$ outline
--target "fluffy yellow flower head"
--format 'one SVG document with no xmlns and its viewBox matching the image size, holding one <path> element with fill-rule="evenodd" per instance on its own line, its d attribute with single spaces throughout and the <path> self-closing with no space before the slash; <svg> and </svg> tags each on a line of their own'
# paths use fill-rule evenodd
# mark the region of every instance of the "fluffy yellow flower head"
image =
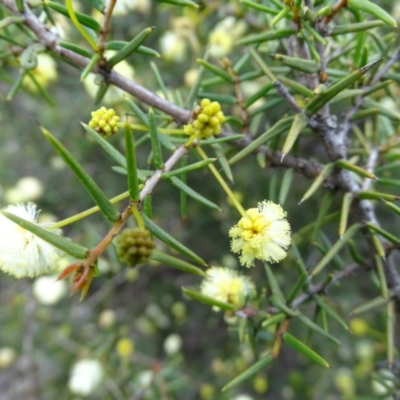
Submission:
<svg viewBox="0 0 400 400">
<path fill-rule="evenodd" d="M 269 201 L 264 201 L 258 204 L 258 208 L 252 208 L 246 211 L 246 216 L 241 218 L 237 225 L 230 229 L 229 235 L 232 239 L 231 244 L 231 250 L 235 253 L 241 253 L 240 258 L 240 263 L 245 266 L 250 267 L 254 265 L 254 260 L 257 259 L 273 263 L 283 260 L 287 254 L 286 250 L 291 241 L 291 233 L 290 226 L 286 218 L 286 213 L 281 206 Z"/>
<path fill-rule="evenodd" d="M 53 272 L 58 266 L 58 262 L 61 251 L 13 222 L 0 213 L 0 269 L 9 274 L 13 275 L 18 278 L 27 277 L 32 277 Z M 6 207 L 4 210 L 30 222 L 36 223 L 38 214 L 35 203 L 26 203 L 28 204 L 13 205 Z M 53 230 L 54 233 L 61 234 L 61 230 Z M 37 224 L 40 226 L 45 227 L 45 224 Z"/>
<path fill-rule="evenodd" d="M 223 302 L 235 305 L 239 308 L 243 306 L 247 297 L 251 297 L 256 292 L 253 284 L 248 277 L 241 275 L 236 271 L 228 268 L 220 267 L 211 267 L 206 272 L 207 276 L 203 281 L 200 289 L 201 293 L 214 299 Z M 219 307 L 213 307 L 213 311 L 219 311 Z"/>
</svg>

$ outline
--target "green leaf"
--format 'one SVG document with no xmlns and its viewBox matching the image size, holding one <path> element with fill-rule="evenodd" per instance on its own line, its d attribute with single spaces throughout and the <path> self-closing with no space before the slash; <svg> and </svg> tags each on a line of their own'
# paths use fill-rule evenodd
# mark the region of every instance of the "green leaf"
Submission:
<svg viewBox="0 0 400 400">
<path fill-rule="evenodd" d="M 200 59 L 196 59 L 197 63 L 215 75 L 220 77 L 226 81 L 230 83 L 233 83 L 234 81 L 233 77 L 226 71 L 221 68 L 217 67 L 205 60 Z"/>
<path fill-rule="evenodd" d="M 96 32 L 100 32 L 101 30 L 101 25 L 94 19 L 93 18 L 81 13 L 77 12 L 75 12 L 75 14 L 78 20 L 82 25 L 87 27 L 95 31 Z M 44 4 L 49 7 L 68 18 L 70 18 L 69 12 L 68 12 L 67 8 L 55 2 L 46 0 Z"/>
<path fill-rule="evenodd" d="M 291 89 L 295 92 L 301 94 L 306 97 L 310 98 L 314 97 L 314 93 L 309 89 L 305 86 L 298 82 L 281 75 L 277 76 L 277 78 L 280 82 L 290 89 Z"/>
<path fill-rule="evenodd" d="M 105 217 L 112 222 L 117 222 L 120 218 L 120 214 L 107 197 L 85 170 L 67 149 L 63 146 L 61 142 L 57 139 L 47 130 L 43 127 L 41 127 L 42 132 L 70 168 L 73 171 L 99 208 Z"/>
<path fill-rule="evenodd" d="M 290 117 L 283 118 L 276 123 L 270 128 L 250 143 L 250 144 L 240 151 L 227 162 L 231 165 L 242 159 L 254 151 L 259 147 L 266 143 L 266 142 L 274 137 L 279 135 L 288 130 L 292 124 L 294 117 L 290 115 Z"/>
<path fill-rule="evenodd" d="M 126 173 L 127 163 L 125 158 L 115 147 L 110 144 L 110 142 L 103 137 L 97 132 L 87 124 L 81 122 L 81 124 L 87 133 L 106 151 L 120 166 L 124 168 L 125 173 Z"/>
<path fill-rule="evenodd" d="M 330 307 L 327 303 L 321 296 L 317 295 L 313 295 L 313 298 L 320 308 L 325 310 L 326 313 L 336 322 L 344 329 L 347 331 L 351 331 L 350 330 L 348 326 L 344 320 L 334 311 L 332 307 Z"/>
<path fill-rule="evenodd" d="M 109 50 L 118 51 L 125 47 L 129 42 L 120 40 L 110 40 L 112 41 L 108 41 L 105 45 L 106 50 Z M 133 51 L 135 51 L 135 52 L 150 56 L 159 58 L 161 57 L 160 53 L 153 49 L 142 45 L 141 45 Z"/>
<path fill-rule="evenodd" d="M 96 53 L 91 58 L 91 59 L 84 69 L 81 74 L 80 80 L 83 81 L 92 71 L 96 66 L 100 59 L 100 55 Z"/>
<path fill-rule="evenodd" d="M 267 354 L 267 355 L 263 357 L 243 372 L 228 383 L 220 391 L 224 392 L 234 387 L 247 380 L 268 366 L 273 363 L 273 358 L 271 354 Z"/>
<path fill-rule="evenodd" d="M 65 48 L 80 55 L 87 58 L 91 58 L 92 57 L 92 53 L 85 49 L 73 43 L 68 42 L 66 41 L 61 40 L 57 43 L 62 47 Z"/>
<path fill-rule="evenodd" d="M 282 336 L 284 342 L 290 347 L 294 350 L 301 353 L 310 359 L 318 364 L 330 369 L 330 364 L 313 350 L 307 346 L 302 342 L 286 331 Z"/>
<path fill-rule="evenodd" d="M 396 245 L 398 245 L 400 241 L 400 239 L 380 227 L 373 224 L 369 222 L 366 223 L 366 224 L 370 230 L 374 231 L 382 236 L 391 242 Z"/>
<path fill-rule="evenodd" d="M 186 256 L 197 263 L 201 265 L 207 266 L 207 263 L 200 257 L 181 243 L 174 238 L 161 228 L 157 225 L 149 218 L 145 215 L 142 215 L 145 223 L 146 228 L 155 236 L 164 243 L 174 249 L 179 253 Z"/>
<path fill-rule="evenodd" d="M 295 115 L 295 116 L 292 124 L 283 146 L 282 153 L 282 158 L 290 151 L 294 144 L 297 138 L 303 129 L 307 126 L 308 122 L 308 117 L 303 113 L 299 113 Z"/>
<path fill-rule="evenodd" d="M 400 207 L 397 206 L 387 201 L 383 200 L 384 204 L 392 211 L 396 213 L 398 215 L 400 215 Z"/>
<path fill-rule="evenodd" d="M 277 15 L 279 12 L 279 10 L 278 10 L 264 6 L 264 5 L 257 3 L 254 2 L 250 0 L 241 0 L 241 3 L 249 7 L 254 9 L 268 14 Z"/>
<path fill-rule="evenodd" d="M 280 30 L 271 30 L 267 32 L 260 33 L 247 36 L 240 39 L 235 43 L 238 45 L 245 45 L 257 43 L 259 44 L 268 41 L 280 39 L 288 37 L 297 33 L 296 30 L 290 29 L 282 29 Z"/>
<path fill-rule="evenodd" d="M 268 282 L 270 286 L 272 293 L 278 297 L 282 302 L 286 302 L 285 298 L 281 290 L 273 272 L 271 268 L 268 263 L 264 263 L 264 267 Z"/>
<path fill-rule="evenodd" d="M 332 99 L 341 92 L 348 87 L 354 83 L 359 79 L 367 72 L 379 63 L 383 59 L 379 59 L 372 62 L 363 67 L 344 78 L 340 80 L 334 84 L 329 88 L 313 98 L 309 102 L 305 108 L 306 113 L 309 115 L 313 115 Z"/>
<path fill-rule="evenodd" d="M 351 163 L 351 162 L 341 159 L 337 161 L 336 160 L 336 164 L 339 168 L 346 169 L 349 171 L 351 171 L 364 178 L 372 179 L 376 179 L 376 177 L 373 173 L 368 171 L 365 169 Z"/>
<path fill-rule="evenodd" d="M 128 97 L 126 100 L 128 105 L 140 121 L 147 127 L 149 126 L 149 123 L 147 115 L 130 99 Z"/>
<path fill-rule="evenodd" d="M 148 114 L 149 130 L 153 155 L 153 158 L 154 164 L 157 169 L 161 169 L 164 167 L 164 163 L 162 155 L 160 143 L 159 139 L 159 135 L 155 120 L 154 114 L 152 110 L 150 109 Z"/>
<path fill-rule="evenodd" d="M 315 61 L 301 58 L 297 58 L 288 56 L 281 54 L 269 54 L 273 59 L 280 62 L 285 65 L 290 67 L 292 69 L 307 73 L 315 73 L 319 71 L 320 67 L 319 63 Z"/>
<path fill-rule="evenodd" d="M 375 262 L 378 275 L 381 292 L 381 294 L 384 299 L 388 299 L 388 289 L 385 272 L 384 267 L 382 260 L 382 258 L 377 254 L 375 254 Z"/>
<path fill-rule="evenodd" d="M 75 243 L 68 239 L 51 232 L 51 226 L 48 230 L 41 227 L 36 224 L 26 220 L 16 215 L 3 210 L 1 211 L 5 217 L 6 217 L 23 228 L 31 232 L 45 241 L 49 243 L 55 247 L 60 249 L 66 253 L 70 255 L 79 259 L 83 259 L 86 258 L 89 252 L 89 249 Z"/>
<path fill-rule="evenodd" d="M 275 315 L 270 317 L 262 322 L 261 326 L 264 328 L 266 328 L 270 326 L 276 325 L 280 323 L 284 320 L 287 319 L 287 315 L 284 313 L 279 313 Z"/>
<path fill-rule="evenodd" d="M 182 287 L 182 291 L 188 296 L 193 299 L 204 303 L 213 306 L 217 307 L 225 311 L 236 311 L 236 307 L 234 305 L 227 303 L 219 301 L 211 297 L 205 295 L 196 291 L 192 290 L 188 288 Z"/>
<path fill-rule="evenodd" d="M 384 25 L 384 22 L 379 20 L 376 20 L 372 21 L 366 21 L 357 23 L 353 23 L 340 25 L 336 25 L 333 29 L 331 33 L 328 34 L 331 36 L 335 36 L 350 33 L 362 31 L 368 31 L 371 29 Z"/>
<path fill-rule="evenodd" d="M 157 250 L 153 250 L 150 259 L 169 266 L 176 269 L 195 275 L 204 277 L 206 275 L 204 271 L 197 267 L 184 261 L 172 256 L 165 253 Z"/>
<path fill-rule="evenodd" d="M 131 54 L 136 51 L 141 44 L 145 41 L 148 36 L 152 33 L 155 28 L 154 27 L 150 27 L 143 30 L 137 35 L 120 50 L 108 60 L 108 66 L 111 68 L 123 60 L 124 60 Z"/>
<path fill-rule="evenodd" d="M 381 307 L 387 303 L 387 299 L 382 298 L 384 297 L 379 296 L 355 308 L 350 314 L 353 315 L 357 315 L 368 311 L 368 312 L 377 307 Z"/>
<path fill-rule="evenodd" d="M 126 122 L 124 126 L 124 130 L 125 148 L 127 167 L 128 185 L 128 189 L 131 201 L 139 201 L 140 197 L 139 183 L 137 169 L 136 152 L 133 135 L 132 131 L 128 122 Z"/>
<path fill-rule="evenodd" d="M 320 326 L 304 315 L 300 313 L 296 318 L 304 324 L 310 329 L 315 332 L 316 332 L 325 337 L 333 342 L 338 345 L 341 345 L 341 342 L 335 337 L 329 333 Z"/>
<path fill-rule="evenodd" d="M 284 205 L 286 199 L 289 192 L 292 187 L 294 172 L 293 168 L 289 168 L 284 172 L 283 177 L 281 183 L 279 195 L 279 204 Z"/>
<path fill-rule="evenodd" d="M 400 197 L 395 195 L 380 192 L 370 191 L 362 191 L 357 194 L 357 198 L 361 200 L 363 199 L 378 200 L 382 200 L 393 201 L 400 200 Z"/>
<path fill-rule="evenodd" d="M 191 197 L 207 207 L 220 211 L 220 209 L 218 205 L 212 202 L 192 189 L 178 178 L 174 176 L 170 178 L 170 179 L 174 186 L 175 186 L 186 193 L 189 197 Z"/>
<path fill-rule="evenodd" d="M 192 1 L 188 0 L 154 0 L 161 3 L 166 3 L 179 6 L 188 6 L 196 8 L 199 8 L 199 5 Z"/>
<path fill-rule="evenodd" d="M 212 163 L 216 160 L 216 158 L 213 158 L 209 159 L 203 160 L 194 163 L 171 171 L 165 172 L 162 173 L 161 178 L 164 179 L 168 179 L 174 176 L 178 175 L 198 169 L 202 168 Z"/>
<path fill-rule="evenodd" d="M 388 25 L 394 28 L 397 28 L 397 24 L 393 17 L 380 7 L 378 5 L 367 0 L 347 0 L 347 6 L 353 8 L 358 11 L 359 10 L 363 11 L 381 20 Z"/>
<path fill-rule="evenodd" d="M 360 228 L 360 224 L 354 224 L 345 232 L 341 239 L 334 244 L 325 255 L 319 262 L 315 267 L 311 274 L 312 276 L 316 276 L 324 268 L 347 242 Z"/>
<path fill-rule="evenodd" d="M 98 11 L 103 12 L 105 8 L 105 4 L 103 0 L 89 0 L 89 1 L 93 8 L 97 9 Z"/>
<path fill-rule="evenodd" d="M 300 204 L 312 196 L 330 175 L 333 172 L 334 168 L 334 163 L 330 163 L 325 165 L 321 171 L 315 179 L 309 188 L 303 196 L 299 203 Z"/>
<path fill-rule="evenodd" d="M 153 62 L 151 62 L 150 65 L 153 71 L 157 81 L 159 87 L 163 95 L 166 100 L 170 101 L 169 94 L 166 88 L 162 75 L 158 69 L 157 65 Z"/>
<path fill-rule="evenodd" d="M 245 101 L 244 106 L 246 109 L 256 102 L 258 100 L 263 97 L 273 88 L 274 88 L 274 84 L 273 82 L 269 82 L 266 84 L 260 89 L 252 95 Z"/>
<path fill-rule="evenodd" d="M 353 200 L 353 193 L 348 192 L 344 194 L 342 204 L 340 218 L 339 226 L 339 230 L 338 234 L 341 239 L 343 235 L 346 230 L 350 211 L 350 207 Z"/>
</svg>

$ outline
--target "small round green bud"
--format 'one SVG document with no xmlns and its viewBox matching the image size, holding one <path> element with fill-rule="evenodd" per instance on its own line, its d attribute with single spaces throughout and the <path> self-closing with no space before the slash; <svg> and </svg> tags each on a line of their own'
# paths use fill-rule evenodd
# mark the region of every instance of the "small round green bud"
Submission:
<svg viewBox="0 0 400 400">
<path fill-rule="evenodd" d="M 130 266 L 135 266 L 135 265 L 147 262 L 155 245 L 148 230 L 140 228 L 135 228 L 131 229 L 127 228 L 119 235 L 116 241 L 117 245 L 116 249 L 118 257 L 121 262 Z"/>
</svg>

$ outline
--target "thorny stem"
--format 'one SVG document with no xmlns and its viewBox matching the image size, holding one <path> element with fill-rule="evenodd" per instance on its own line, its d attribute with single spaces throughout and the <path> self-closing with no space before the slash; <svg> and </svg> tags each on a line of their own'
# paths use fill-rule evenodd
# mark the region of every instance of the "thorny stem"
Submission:
<svg viewBox="0 0 400 400">
<path fill-rule="evenodd" d="M 104 11 L 104 15 L 102 23 L 102 28 L 99 34 L 98 43 L 98 48 L 99 54 L 103 56 L 103 55 L 105 48 L 105 43 L 107 35 L 110 31 L 110 22 L 113 10 L 115 6 L 116 2 L 116 0 L 108 0 L 107 5 Z"/>
</svg>

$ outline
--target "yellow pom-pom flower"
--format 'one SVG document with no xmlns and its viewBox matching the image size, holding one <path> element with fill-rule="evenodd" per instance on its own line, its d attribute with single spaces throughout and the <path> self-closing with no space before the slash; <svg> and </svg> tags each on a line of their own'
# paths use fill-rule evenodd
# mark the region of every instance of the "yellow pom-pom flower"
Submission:
<svg viewBox="0 0 400 400">
<path fill-rule="evenodd" d="M 102 107 L 95 111 L 91 112 L 92 117 L 89 123 L 89 126 L 94 129 L 103 136 L 108 137 L 112 136 L 118 132 L 118 123 L 120 119 L 115 113 L 114 109 L 109 109 Z"/>
<path fill-rule="evenodd" d="M 231 244 L 231 250 L 235 253 L 241 253 L 240 258 L 240 262 L 243 266 L 250 267 L 254 265 L 254 260 L 257 259 L 273 263 L 283 260 L 287 254 L 287 249 L 291 241 L 291 231 L 290 226 L 286 218 L 286 213 L 281 206 L 269 201 L 264 201 L 258 204 L 258 208 L 252 208 L 246 211 L 246 216 L 241 218 L 237 225 L 233 226 L 229 231 L 229 235 L 232 239 Z"/>
<path fill-rule="evenodd" d="M 255 293 L 255 289 L 253 284 L 248 277 L 241 275 L 236 271 L 228 268 L 220 267 L 211 267 L 206 272 L 207 276 L 203 281 L 200 289 L 201 293 L 214 299 L 223 302 L 235 305 L 238 308 L 243 307 L 245 304 L 246 298 L 252 297 Z M 218 312 L 220 309 L 214 305 L 213 310 Z"/>
<path fill-rule="evenodd" d="M 221 110 L 220 104 L 216 101 L 212 102 L 208 99 L 203 99 L 200 106 L 197 106 L 193 111 L 193 115 L 191 120 L 188 124 L 184 126 L 184 132 L 190 136 L 194 135 L 197 139 L 205 139 L 209 138 L 214 135 L 219 135 L 221 132 L 221 125 L 225 122 L 226 118 Z"/>
<path fill-rule="evenodd" d="M 57 269 L 59 258 L 62 252 L 47 242 L 13 222 L 0 213 L 0 269 L 9 274 L 19 278 L 37 276 L 50 273 Z M 26 204 L 12 205 L 5 208 L 4 210 L 35 224 L 37 220 L 38 212 L 34 203 L 28 203 Z M 53 233 L 61 234 L 61 230 L 52 230 Z M 37 224 L 44 228 L 49 224 Z"/>
</svg>

